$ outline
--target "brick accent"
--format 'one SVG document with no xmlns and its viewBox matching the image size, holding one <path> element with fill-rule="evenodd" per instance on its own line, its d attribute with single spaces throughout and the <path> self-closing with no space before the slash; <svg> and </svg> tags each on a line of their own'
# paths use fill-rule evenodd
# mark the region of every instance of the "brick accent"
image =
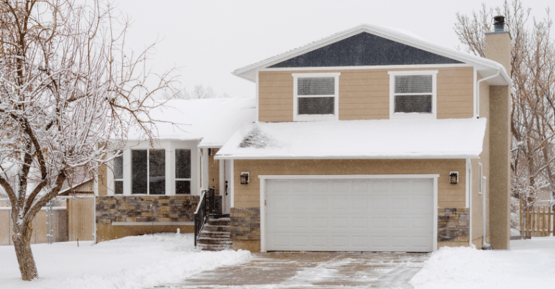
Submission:
<svg viewBox="0 0 555 289">
<path fill-rule="evenodd" d="M 469 242 L 469 208 L 438 208 L 438 242 Z"/>
<path fill-rule="evenodd" d="M 260 230 L 260 208 L 231 208 L 231 235 L 232 241 L 261 241 Z"/>
<path fill-rule="evenodd" d="M 110 224 L 113 222 L 194 222 L 194 212 L 198 204 L 200 197 L 198 196 L 186 195 L 188 196 L 96 196 L 96 222 L 100 224 Z"/>
</svg>

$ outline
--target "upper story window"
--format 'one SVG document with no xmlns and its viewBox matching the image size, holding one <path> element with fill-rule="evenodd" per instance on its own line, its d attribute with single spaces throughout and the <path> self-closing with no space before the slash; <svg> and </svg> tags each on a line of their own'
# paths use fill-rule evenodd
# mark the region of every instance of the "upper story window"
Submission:
<svg viewBox="0 0 555 289">
<path fill-rule="evenodd" d="M 293 73 L 294 83 L 294 121 L 332 120 L 338 120 L 338 80 L 340 73 Z"/>
<path fill-rule="evenodd" d="M 390 78 L 390 119 L 409 118 L 424 118 L 435 119 L 437 114 L 436 79 L 437 71 L 395 71 L 389 72 Z"/>
</svg>

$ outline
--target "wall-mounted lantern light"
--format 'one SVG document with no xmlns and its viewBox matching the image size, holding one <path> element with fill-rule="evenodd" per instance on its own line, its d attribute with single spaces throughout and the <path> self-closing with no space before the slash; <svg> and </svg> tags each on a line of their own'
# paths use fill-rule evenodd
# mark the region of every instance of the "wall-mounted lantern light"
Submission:
<svg viewBox="0 0 555 289">
<path fill-rule="evenodd" d="M 449 180 L 450 184 L 457 184 L 459 180 L 459 172 L 457 171 L 453 171 L 449 173 Z"/>
<path fill-rule="evenodd" d="M 248 184 L 249 182 L 249 172 L 241 172 L 240 179 L 241 180 L 241 184 Z"/>
</svg>

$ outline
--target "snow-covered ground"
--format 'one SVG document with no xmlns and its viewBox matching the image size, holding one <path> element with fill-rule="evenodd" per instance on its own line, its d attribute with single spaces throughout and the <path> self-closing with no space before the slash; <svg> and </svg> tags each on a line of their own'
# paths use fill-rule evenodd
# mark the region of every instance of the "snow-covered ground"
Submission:
<svg viewBox="0 0 555 289">
<path fill-rule="evenodd" d="M 31 245 L 33 250 L 39 273 L 39 279 L 31 282 L 21 281 L 15 253 L 13 246 L 0 246 L 0 288 L 21 289 L 34 288 L 92 288 L 96 289 L 113 288 L 123 289 L 130 288 L 146 288 L 168 283 L 175 283 L 205 270 L 213 269 L 219 266 L 236 264 L 250 260 L 251 254 L 247 251 L 198 252 L 194 250 L 192 234 L 158 234 L 123 238 L 118 240 L 94 244 L 90 242 L 81 242 L 78 248 L 75 242 Z"/>
<path fill-rule="evenodd" d="M 410 283 L 416 288 L 447 288 L 451 289 L 462 288 L 485 288 L 489 289 L 498 288 L 555 288 L 555 237 L 544 237 L 525 240 L 510 241 L 511 250 L 482 251 L 470 248 L 442 248 L 432 255 L 422 270 L 413 277 Z"/>
</svg>

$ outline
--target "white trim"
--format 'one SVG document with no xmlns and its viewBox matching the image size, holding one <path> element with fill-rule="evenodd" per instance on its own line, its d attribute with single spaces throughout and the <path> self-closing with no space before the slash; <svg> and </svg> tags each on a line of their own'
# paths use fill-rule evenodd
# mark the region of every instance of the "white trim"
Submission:
<svg viewBox="0 0 555 289">
<path fill-rule="evenodd" d="M 480 157 L 478 155 L 462 154 L 457 155 L 420 155 L 416 156 L 412 155 L 382 155 L 372 156 L 350 155 L 341 156 L 333 155 L 315 155 L 311 156 L 295 155 L 280 155 L 276 156 L 268 155 L 218 155 L 214 158 L 219 159 L 235 159 L 239 160 L 258 159 L 468 159 L 466 158 L 476 159 Z"/>
<path fill-rule="evenodd" d="M 469 208 L 470 202 L 470 184 L 471 174 L 470 176 L 471 168 L 471 163 L 470 159 L 466 159 L 465 166 L 465 173 L 466 177 L 465 184 L 465 208 Z"/>
<path fill-rule="evenodd" d="M 202 157 L 201 155 L 202 163 L 202 167 L 201 165 L 202 171 L 202 189 L 206 191 L 209 187 L 209 158 L 208 149 L 205 148 L 200 150 L 202 150 Z"/>
<path fill-rule="evenodd" d="M 230 207 L 232 208 L 235 207 L 234 204 L 234 181 L 235 177 L 234 172 L 234 161 L 232 158 L 230 161 L 230 169 L 231 167 L 230 174 L 230 193 L 231 199 L 230 203 L 231 203 Z"/>
<path fill-rule="evenodd" d="M 111 225 L 114 226 L 185 226 L 194 225 L 194 222 L 112 222 Z"/>
<path fill-rule="evenodd" d="M 438 221 L 438 182 L 439 174 L 407 174 L 391 175 L 386 175 L 259 175 L 260 183 L 260 215 L 261 219 L 260 223 L 261 229 L 261 252 L 266 252 L 266 210 L 265 206 L 266 194 L 266 180 L 274 179 L 278 180 L 289 179 L 293 180 L 304 179 L 384 179 L 409 178 L 413 179 L 420 178 L 424 178 L 433 179 L 433 234 L 433 252 L 437 251 Z"/>
<path fill-rule="evenodd" d="M 196 157 L 198 166 L 197 164 L 196 169 L 197 173 L 196 177 L 197 181 L 196 187 L 197 193 L 199 196 L 202 194 L 201 173 L 202 173 L 201 168 L 202 165 L 201 160 L 201 149 L 199 148 L 197 148 L 197 157 Z"/>
<path fill-rule="evenodd" d="M 259 106 L 260 108 L 259 101 L 259 73 L 257 70 L 256 74 L 255 83 L 255 88 L 256 106 L 256 122 L 259 122 Z"/>
<path fill-rule="evenodd" d="M 420 70 L 418 71 L 388 71 L 389 77 L 390 75 L 389 82 L 390 86 L 389 93 L 389 119 L 437 119 L 437 76 L 438 70 Z M 395 92 L 395 76 L 399 76 L 402 75 L 406 76 L 411 75 L 432 75 L 432 113 L 395 113 L 395 95 L 403 95 Z M 411 95 L 420 94 L 424 95 L 428 95 L 431 93 L 408 93 Z"/>
<path fill-rule="evenodd" d="M 479 118 L 479 100 L 480 102 L 478 95 L 477 90 L 479 87 L 477 88 L 477 71 L 476 67 L 474 67 L 473 72 L 473 87 L 474 85 L 473 94 L 473 100 L 474 116 L 475 118 Z"/>
<path fill-rule="evenodd" d="M 265 227 L 266 221 L 266 179 L 261 177 L 260 182 L 260 222 L 261 226 L 260 230 L 261 236 L 261 252 L 266 252 L 266 225 Z"/>
<path fill-rule="evenodd" d="M 483 193 L 483 166 L 481 162 L 478 163 L 479 175 L 478 192 L 479 195 L 482 195 Z"/>
<path fill-rule="evenodd" d="M 469 196 L 469 245 L 471 248 L 473 244 L 472 231 L 473 215 L 472 217 L 473 209 L 472 203 L 473 199 L 472 195 L 473 177 L 472 165 L 471 160 L 467 159 L 467 163 L 469 166 L 469 176 L 467 177 L 469 185 L 468 184 Z"/>
<path fill-rule="evenodd" d="M 438 182 L 439 174 L 435 174 L 433 178 L 433 200 L 434 204 L 433 209 L 433 223 L 434 221 L 433 228 L 433 252 L 436 252 L 438 248 L 437 240 L 438 238 L 438 207 L 439 209 L 438 200 Z"/>
<path fill-rule="evenodd" d="M 339 108 L 339 77 L 341 73 L 337 72 L 331 73 L 292 73 L 293 79 L 293 121 L 310 121 L 333 120 L 338 120 Z M 298 97 L 304 98 L 313 97 L 334 97 L 334 115 L 298 115 Z M 298 96 L 298 78 L 330 78 L 334 77 L 335 81 L 334 86 L 334 95 L 306 95 Z"/>
<path fill-rule="evenodd" d="M 259 179 L 265 179 L 263 180 L 272 179 L 333 179 L 384 179 L 407 178 L 437 178 L 441 175 L 437 174 L 386 174 L 382 175 L 378 174 L 374 174 L 372 175 L 258 175 Z"/>
<path fill-rule="evenodd" d="M 222 198 L 225 198 L 224 194 L 225 192 L 224 188 L 225 184 L 225 169 L 224 164 L 225 160 L 218 160 L 219 168 L 219 193 Z M 225 199 L 223 199 L 222 201 L 222 205 L 223 203 L 225 208 Z"/>
<path fill-rule="evenodd" d="M 387 65 L 365 66 L 339 66 L 317 67 L 302 67 L 280 68 L 265 68 L 257 70 L 258 72 L 262 71 L 266 72 L 279 71 L 318 71 L 341 70 L 379 70 L 388 69 L 386 70 L 395 69 L 423 69 L 438 68 L 461 67 L 473 67 L 473 65 L 466 64 L 428 64 L 406 65 Z"/>
</svg>

